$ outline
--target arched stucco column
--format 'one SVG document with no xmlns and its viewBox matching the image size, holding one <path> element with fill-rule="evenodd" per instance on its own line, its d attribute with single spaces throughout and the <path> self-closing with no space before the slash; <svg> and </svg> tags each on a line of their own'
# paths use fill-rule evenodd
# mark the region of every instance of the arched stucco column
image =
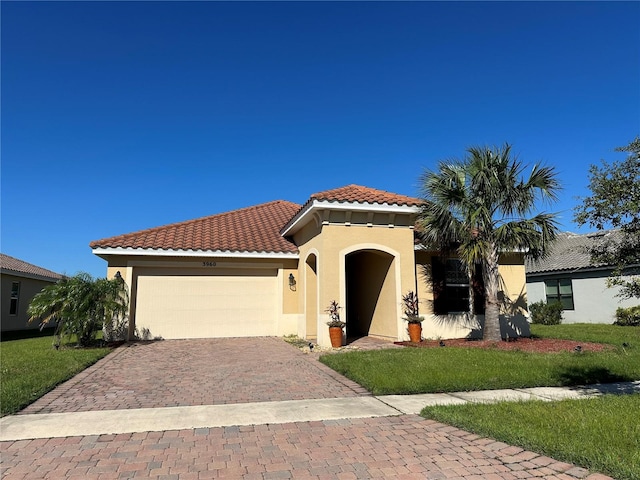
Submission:
<svg viewBox="0 0 640 480">
<path fill-rule="evenodd" d="M 318 260 L 319 256 L 316 249 L 311 249 L 303 262 L 302 267 L 304 270 L 304 321 L 299 330 L 301 337 L 311 340 L 318 340 L 319 289 L 318 274 L 319 264 Z"/>
</svg>

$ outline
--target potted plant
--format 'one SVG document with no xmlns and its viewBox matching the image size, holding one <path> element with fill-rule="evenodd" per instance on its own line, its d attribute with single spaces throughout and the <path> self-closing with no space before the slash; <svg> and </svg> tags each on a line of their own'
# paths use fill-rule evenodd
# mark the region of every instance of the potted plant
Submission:
<svg viewBox="0 0 640 480">
<path fill-rule="evenodd" d="M 418 296 L 412 291 L 410 291 L 402 297 L 403 305 L 404 320 L 408 322 L 408 328 L 410 341 L 414 343 L 419 343 L 422 338 L 422 326 L 421 324 L 424 319 L 424 317 L 419 316 L 418 307 Z"/>
<path fill-rule="evenodd" d="M 340 320 L 339 310 L 341 308 L 337 302 L 338 301 L 333 300 L 330 304 L 326 311 L 330 316 L 330 321 L 326 323 L 329 327 L 329 330 L 332 347 L 337 348 L 342 346 L 343 334 L 343 329 L 346 324 Z"/>
</svg>

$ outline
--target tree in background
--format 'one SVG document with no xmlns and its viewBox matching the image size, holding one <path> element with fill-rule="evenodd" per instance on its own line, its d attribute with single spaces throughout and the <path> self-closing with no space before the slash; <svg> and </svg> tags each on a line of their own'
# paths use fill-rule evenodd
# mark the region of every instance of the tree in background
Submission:
<svg viewBox="0 0 640 480">
<path fill-rule="evenodd" d="M 620 230 L 621 235 L 608 238 L 594 246 L 590 251 L 593 263 L 616 266 L 609 280 L 609 286 L 617 285 L 621 287 L 619 295 L 624 298 L 640 297 L 640 280 L 639 276 L 622 277 L 632 272 L 629 267 L 640 265 L 640 137 L 637 137 L 626 146 L 617 148 L 614 150 L 628 153 L 626 160 L 609 163 L 603 160 L 601 166 L 591 165 L 589 172 L 589 189 L 593 195 L 582 199 L 582 204 L 575 208 L 575 220 L 580 225 L 588 224 L 600 230 L 612 227 Z"/>
<path fill-rule="evenodd" d="M 498 264 L 501 253 L 519 251 L 535 258 L 545 255 L 558 230 L 554 215 L 547 213 L 532 214 L 539 200 L 556 200 L 560 188 L 554 168 L 534 165 L 527 178 L 523 178 L 525 168 L 519 160 L 511 155 L 511 146 L 506 144 L 502 147 L 470 147 L 464 160 L 440 161 L 437 171 L 425 171 L 420 180 L 424 202 L 419 217 L 419 224 L 422 242 L 429 247 L 435 246 L 444 251 L 454 249 L 471 274 L 481 266 L 485 292 L 485 326 L 483 332 L 484 339 L 495 341 L 501 340 L 499 317 L 500 311 L 499 291 L 500 279 Z"/>
<path fill-rule="evenodd" d="M 31 321 L 39 320 L 42 327 L 52 323 L 56 323 L 55 340 L 58 348 L 61 337 L 77 336 L 78 343 L 82 346 L 90 346 L 95 340 L 97 331 L 105 325 L 111 325 L 114 319 L 126 316 L 128 305 L 128 297 L 125 283 L 119 276 L 111 280 L 103 279 L 95 279 L 86 273 L 80 273 L 72 277 L 65 277 L 57 283 L 46 287 L 32 299 L 27 310 Z"/>
</svg>

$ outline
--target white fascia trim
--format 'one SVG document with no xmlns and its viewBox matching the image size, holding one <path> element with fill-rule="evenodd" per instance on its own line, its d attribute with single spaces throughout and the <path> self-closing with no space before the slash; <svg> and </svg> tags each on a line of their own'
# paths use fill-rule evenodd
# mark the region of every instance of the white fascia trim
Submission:
<svg viewBox="0 0 640 480">
<path fill-rule="evenodd" d="M 414 245 L 414 251 L 440 251 L 438 250 L 433 248 L 429 248 L 419 243 L 418 243 Z M 503 249 L 498 253 L 522 253 L 526 254 L 529 250 L 530 249 L 522 248 L 518 248 L 520 249 L 508 250 Z"/>
<path fill-rule="evenodd" d="M 185 250 L 178 249 L 178 250 L 130 248 L 114 247 L 116 248 L 96 248 L 91 252 L 96 255 L 127 255 L 150 256 L 168 256 L 191 257 L 244 258 L 292 259 L 299 259 L 299 253 L 259 252 L 237 252 L 233 251 Z"/>
<path fill-rule="evenodd" d="M 324 200 L 314 200 L 298 217 L 297 219 L 282 232 L 282 236 L 286 236 L 296 231 L 296 226 L 305 224 L 305 220 L 313 214 L 317 210 L 335 210 L 364 211 L 378 213 L 398 213 L 413 214 L 419 212 L 419 207 L 415 206 L 403 205 L 371 203 L 339 202 L 335 202 Z"/>
</svg>

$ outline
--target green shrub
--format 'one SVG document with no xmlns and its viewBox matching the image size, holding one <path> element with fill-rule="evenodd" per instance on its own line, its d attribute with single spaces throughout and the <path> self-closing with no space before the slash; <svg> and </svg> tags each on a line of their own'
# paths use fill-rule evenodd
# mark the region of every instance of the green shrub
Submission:
<svg viewBox="0 0 640 480">
<path fill-rule="evenodd" d="M 114 318 L 118 319 L 124 317 L 128 310 L 128 296 L 125 284 L 121 277 L 116 277 L 111 280 L 105 278 L 95 279 L 88 273 L 81 272 L 72 277 L 65 277 L 56 283 L 45 287 L 32 298 L 27 310 L 31 321 L 38 321 L 41 326 L 56 325 L 54 345 L 60 346 L 60 337 L 77 336 L 79 346 L 87 347 L 92 344 L 101 328 L 105 325 L 105 340 L 111 341 L 110 335 L 113 329 L 112 324 Z"/>
<path fill-rule="evenodd" d="M 531 315 L 531 320 L 533 324 L 550 325 L 557 325 L 561 324 L 563 310 L 562 305 L 558 302 L 548 304 L 542 300 L 531 304 L 529 308 Z"/>
<path fill-rule="evenodd" d="M 616 320 L 613 325 L 626 326 L 640 326 L 640 305 L 632 307 L 624 308 L 621 307 L 617 309 L 615 314 Z"/>
</svg>

